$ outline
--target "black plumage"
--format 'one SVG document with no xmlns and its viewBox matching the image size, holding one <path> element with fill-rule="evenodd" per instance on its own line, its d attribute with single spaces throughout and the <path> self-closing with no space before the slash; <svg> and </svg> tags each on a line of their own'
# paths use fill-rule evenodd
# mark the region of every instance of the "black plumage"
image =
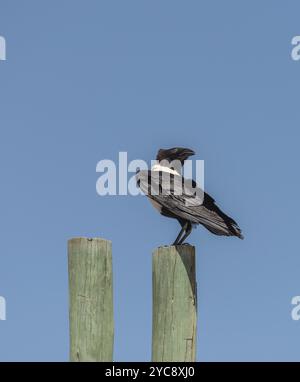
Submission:
<svg viewBox="0 0 300 382">
<path fill-rule="evenodd" d="M 182 165 L 189 156 L 194 154 L 193 150 L 182 148 L 173 148 L 166 150 L 160 149 L 157 156 L 157 161 L 163 161 L 164 166 L 156 166 L 156 171 L 148 170 L 139 171 L 136 176 L 138 185 L 142 191 L 146 194 L 156 209 L 164 216 L 177 219 L 182 228 L 173 245 L 181 245 L 191 232 L 193 225 L 201 224 L 211 232 L 217 235 L 232 236 L 243 238 L 240 228 L 234 220 L 219 209 L 214 199 L 198 187 L 195 181 L 184 179 L 180 174 L 173 170 L 171 161 L 178 160 Z"/>
</svg>

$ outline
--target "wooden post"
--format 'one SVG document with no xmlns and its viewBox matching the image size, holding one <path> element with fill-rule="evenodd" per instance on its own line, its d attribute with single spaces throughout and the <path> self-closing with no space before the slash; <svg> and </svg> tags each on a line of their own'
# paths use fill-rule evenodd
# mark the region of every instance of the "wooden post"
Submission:
<svg viewBox="0 0 300 382">
<path fill-rule="evenodd" d="M 160 247 L 156 249 L 153 255 L 153 311 L 152 344 L 152 362 L 172 361 L 183 362 L 192 362 L 196 360 L 196 332 L 197 306 L 195 264 L 195 247 L 187 245 L 178 246 Z"/>
<path fill-rule="evenodd" d="M 75 238 L 68 241 L 69 290 L 69 294 L 70 306 L 69 310 L 70 316 L 70 360 L 74 362 L 87 361 L 113 361 L 113 344 L 114 332 L 113 309 L 112 268 L 112 250 L 110 241 L 98 238 L 89 239 L 85 238 Z"/>
</svg>

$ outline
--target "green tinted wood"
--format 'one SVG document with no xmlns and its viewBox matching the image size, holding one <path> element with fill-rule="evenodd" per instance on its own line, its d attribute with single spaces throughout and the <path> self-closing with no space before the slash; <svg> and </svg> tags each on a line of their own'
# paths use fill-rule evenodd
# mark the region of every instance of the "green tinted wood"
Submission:
<svg viewBox="0 0 300 382">
<path fill-rule="evenodd" d="M 197 317 L 196 294 L 195 253 L 195 248 L 187 245 L 178 246 L 160 247 L 156 249 L 153 255 L 153 310 L 152 343 L 152 361 L 162 362 L 163 361 L 172 361 L 191 362 L 196 360 L 196 325 Z"/>
<path fill-rule="evenodd" d="M 68 241 L 69 290 L 70 316 L 70 360 L 79 362 L 82 361 L 113 361 L 113 355 L 114 323 L 113 316 L 113 298 L 112 275 L 112 249 L 111 242 L 100 238 L 91 239 L 83 238 L 75 238 Z"/>
</svg>

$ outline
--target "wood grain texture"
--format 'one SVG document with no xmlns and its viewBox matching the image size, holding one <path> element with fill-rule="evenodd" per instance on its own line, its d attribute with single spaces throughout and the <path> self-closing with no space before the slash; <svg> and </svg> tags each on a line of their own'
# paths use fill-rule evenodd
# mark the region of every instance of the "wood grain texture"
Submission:
<svg viewBox="0 0 300 382">
<path fill-rule="evenodd" d="M 196 360 L 196 333 L 197 311 L 196 281 L 195 258 L 195 249 L 193 246 L 184 245 L 180 246 L 159 247 L 153 254 L 153 311 L 152 334 L 152 361 L 157 362 L 169 361 L 178 362 L 192 362 Z"/>
<path fill-rule="evenodd" d="M 100 238 L 89 239 L 85 238 L 75 238 L 68 241 L 69 294 L 70 334 L 70 360 L 75 362 L 86 361 L 113 361 L 113 356 L 114 327 L 113 312 L 112 262 L 112 249 L 111 242 Z"/>
</svg>

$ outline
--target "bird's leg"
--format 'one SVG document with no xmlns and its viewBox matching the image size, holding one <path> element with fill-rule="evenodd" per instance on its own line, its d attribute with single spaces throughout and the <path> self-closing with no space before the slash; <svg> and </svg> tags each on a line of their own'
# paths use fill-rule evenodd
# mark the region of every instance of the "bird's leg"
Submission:
<svg viewBox="0 0 300 382">
<path fill-rule="evenodd" d="M 179 233 L 177 237 L 172 245 L 178 245 L 180 240 L 180 238 L 182 235 L 184 231 L 186 231 L 188 223 L 189 222 L 187 222 L 183 224 L 182 227 L 182 228 Z"/>
<path fill-rule="evenodd" d="M 179 240 L 178 245 L 182 245 L 185 239 L 191 234 L 192 230 L 192 224 L 189 222 L 186 223 L 185 233 L 181 239 Z"/>
</svg>

